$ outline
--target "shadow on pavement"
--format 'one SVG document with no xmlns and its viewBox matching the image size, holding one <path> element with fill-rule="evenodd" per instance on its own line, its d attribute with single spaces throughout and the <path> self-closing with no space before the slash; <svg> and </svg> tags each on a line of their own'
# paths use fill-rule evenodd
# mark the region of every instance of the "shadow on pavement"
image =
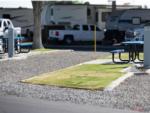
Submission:
<svg viewBox="0 0 150 113">
<path fill-rule="evenodd" d="M 44 45 L 45 48 L 56 49 L 70 49 L 76 51 L 94 51 L 94 45 L 56 45 L 52 44 L 54 45 L 50 44 L 52 45 L 48 44 L 50 45 Z M 99 51 L 108 52 L 115 49 L 119 49 L 117 48 L 121 49 L 124 47 L 120 45 L 97 45 L 97 46 L 96 50 Z"/>
</svg>

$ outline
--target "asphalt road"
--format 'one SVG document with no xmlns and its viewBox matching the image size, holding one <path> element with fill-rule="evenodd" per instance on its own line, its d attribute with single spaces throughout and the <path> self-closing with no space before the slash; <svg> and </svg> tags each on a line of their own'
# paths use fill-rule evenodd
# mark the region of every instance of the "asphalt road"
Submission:
<svg viewBox="0 0 150 113">
<path fill-rule="evenodd" d="M 133 112 L 127 111 L 117 110 L 106 108 L 102 108 L 97 106 L 81 105 L 66 103 L 54 102 L 50 102 L 39 100 L 32 99 L 28 98 L 22 98 L 6 96 L 2 96 L 1 98 L 0 96 L 0 113 L 139 113 L 137 112 Z"/>
</svg>

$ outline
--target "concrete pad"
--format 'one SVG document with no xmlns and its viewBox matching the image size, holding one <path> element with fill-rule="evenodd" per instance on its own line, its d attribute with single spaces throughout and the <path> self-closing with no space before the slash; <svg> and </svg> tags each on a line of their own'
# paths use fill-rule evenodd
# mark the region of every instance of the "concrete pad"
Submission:
<svg viewBox="0 0 150 113">
<path fill-rule="evenodd" d="M 81 64 L 103 64 L 112 63 L 112 60 L 110 59 L 96 59 L 98 60 L 94 60 L 83 63 Z"/>
</svg>

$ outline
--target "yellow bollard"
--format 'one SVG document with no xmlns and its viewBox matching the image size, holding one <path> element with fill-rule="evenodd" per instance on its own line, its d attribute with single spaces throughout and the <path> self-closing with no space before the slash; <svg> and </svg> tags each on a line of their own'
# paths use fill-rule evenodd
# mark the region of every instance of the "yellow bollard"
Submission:
<svg viewBox="0 0 150 113">
<path fill-rule="evenodd" d="M 98 51 L 97 50 L 97 42 L 96 39 L 97 41 L 96 32 L 96 25 L 94 25 L 94 52 Z"/>
</svg>

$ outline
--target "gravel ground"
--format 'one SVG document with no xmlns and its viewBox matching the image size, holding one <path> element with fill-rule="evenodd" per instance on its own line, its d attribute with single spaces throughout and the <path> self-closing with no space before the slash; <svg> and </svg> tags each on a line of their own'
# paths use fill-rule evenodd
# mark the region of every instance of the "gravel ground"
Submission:
<svg viewBox="0 0 150 113">
<path fill-rule="evenodd" d="M 109 53 L 96 52 L 98 53 L 86 52 L 59 52 L 57 53 L 47 54 L 29 57 L 27 60 L 17 60 L 0 62 L 0 95 L 12 95 L 24 97 L 30 97 L 43 99 L 51 101 L 66 101 L 79 104 L 91 104 L 100 106 L 104 107 L 108 107 L 122 109 L 128 109 L 138 111 L 150 111 L 150 90 L 149 86 L 150 80 L 150 76 L 148 75 L 137 75 L 132 77 L 128 79 L 123 83 L 111 92 L 105 91 L 97 91 L 79 90 L 64 88 L 52 87 L 48 86 L 32 85 L 25 84 L 18 82 L 21 80 L 42 73 L 56 70 L 83 62 L 94 59 L 106 56 Z"/>
</svg>

